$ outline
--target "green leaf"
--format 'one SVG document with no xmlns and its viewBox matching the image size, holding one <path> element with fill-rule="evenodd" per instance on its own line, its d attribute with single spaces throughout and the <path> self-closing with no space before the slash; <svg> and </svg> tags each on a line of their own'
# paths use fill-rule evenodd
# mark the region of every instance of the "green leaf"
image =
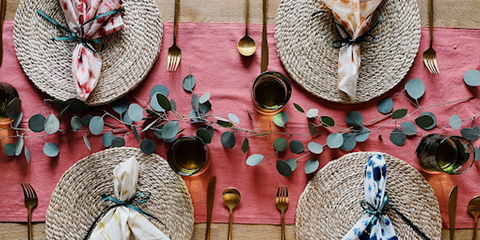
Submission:
<svg viewBox="0 0 480 240">
<path fill-rule="evenodd" d="M 349 132 L 344 132 L 343 135 L 344 141 L 341 147 L 341 150 L 346 151 L 350 151 L 354 149 L 356 145 L 356 141 L 355 136 L 354 134 Z"/>
<path fill-rule="evenodd" d="M 112 132 L 109 132 L 105 133 L 102 137 L 102 143 L 104 147 L 110 147 L 112 144 L 113 139 L 115 138 L 113 133 Z"/>
<path fill-rule="evenodd" d="M 305 112 L 302 107 L 295 103 L 293 103 L 294 107 L 300 112 L 303 113 L 305 113 Z"/>
<path fill-rule="evenodd" d="M 305 172 L 306 174 L 310 174 L 314 172 L 318 169 L 319 165 L 319 161 L 316 159 L 311 159 L 307 161 L 305 165 Z"/>
<path fill-rule="evenodd" d="M 175 137 L 179 130 L 179 123 L 175 121 L 168 121 L 164 126 L 162 130 L 162 136 L 164 139 L 168 139 L 173 138 Z"/>
<path fill-rule="evenodd" d="M 403 146 L 406 140 L 407 136 L 406 134 L 399 129 L 397 128 L 395 128 L 390 134 L 390 141 L 394 144 L 398 146 Z"/>
<path fill-rule="evenodd" d="M 20 99 L 18 97 L 13 99 L 7 104 L 7 105 L 5 109 L 6 115 L 7 113 L 8 118 L 13 119 L 14 119 L 20 114 L 21 110 L 22 103 Z"/>
<path fill-rule="evenodd" d="M 460 132 L 462 136 L 463 137 L 468 140 L 472 141 L 476 141 L 480 136 L 473 128 L 463 128 L 465 129 L 461 129 Z"/>
<path fill-rule="evenodd" d="M 157 98 L 156 97 L 152 97 L 154 98 L 151 98 L 150 103 L 150 107 L 151 105 L 152 109 L 158 112 L 165 112 L 165 109 L 161 107 Z"/>
<path fill-rule="evenodd" d="M 395 110 L 392 114 L 392 119 L 400 119 L 406 116 L 406 115 L 408 111 L 407 109 L 397 109 L 399 110 Z"/>
<path fill-rule="evenodd" d="M 287 147 L 288 143 L 287 145 L 287 140 L 283 138 L 280 137 L 276 139 L 273 144 L 275 150 L 280 152 L 284 151 Z"/>
<path fill-rule="evenodd" d="M 151 154 L 155 152 L 156 146 L 155 142 L 147 138 L 146 138 L 141 142 L 140 147 L 141 151 L 145 154 Z"/>
<path fill-rule="evenodd" d="M 48 142 L 46 142 L 43 148 L 43 151 L 46 156 L 53 158 L 58 156 L 60 150 L 58 145 L 54 143 Z"/>
<path fill-rule="evenodd" d="M 127 111 L 129 105 L 127 99 L 124 97 L 121 98 L 117 100 L 112 103 L 112 109 L 117 113 L 121 115 Z"/>
<path fill-rule="evenodd" d="M 89 151 L 91 151 L 91 147 L 90 143 L 88 139 L 88 134 L 85 134 L 83 137 L 84 142 Z"/>
<path fill-rule="evenodd" d="M 44 124 L 46 119 L 43 115 L 39 114 L 36 114 L 29 118 L 28 125 L 29 129 L 37 133 L 42 132 L 45 128 L 44 129 Z"/>
<path fill-rule="evenodd" d="M 291 177 L 293 172 L 289 164 L 285 161 L 281 160 L 277 160 L 276 167 L 278 172 L 282 175 L 286 177 Z"/>
<path fill-rule="evenodd" d="M 323 146 L 321 144 L 314 142 L 310 142 L 309 141 L 308 146 L 309 151 L 315 154 L 317 154 L 317 155 L 322 153 L 323 151 Z"/>
<path fill-rule="evenodd" d="M 81 118 L 81 122 L 83 126 L 88 127 L 89 127 L 89 124 L 91 120 L 93 117 L 93 115 L 89 114 L 87 115 L 86 115 Z"/>
<path fill-rule="evenodd" d="M 480 134 L 480 129 L 476 124 L 473 128 L 476 132 L 478 134 Z"/>
<path fill-rule="evenodd" d="M 254 154 L 250 156 L 249 156 L 246 161 L 247 165 L 251 166 L 255 166 L 259 164 L 263 161 L 264 157 L 263 155 L 259 154 Z"/>
<path fill-rule="evenodd" d="M 401 128 L 402 132 L 403 132 L 408 136 L 416 135 L 417 131 L 417 129 L 414 123 L 409 121 L 406 121 L 401 123 Z"/>
<path fill-rule="evenodd" d="M 480 149 L 478 148 L 474 148 L 474 156 L 475 154 L 474 160 L 476 161 L 480 160 Z"/>
<path fill-rule="evenodd" d="M 335 124 L 334 119 L 328 116 L 321 116 L 320 118 L 321 122 L 324 127 L 333 127 Z"/>
<path fill-rule="evenodd" d="M 190 74 L 185 77 L 183 81 L 183 86 L 184 90 L 188 92 L 192 92 L 194 87 L 195 87 L 196 81 L 194 77 Z"/>
<path fill-rule="evenodd" d="M 21 136 L 20 136 L 17 141 L 15 149 L 15 156 L 19 156 L 21 153 L 23 149 L 24 143 L 24 138 Z"/>
<path fill-rule="evenodd" d="M 4 147 L 4 153 L 8 156 L 13 157 L 11 156 L 15 156 L 15 151 L 16 145 L 12 143 L 8 143 L 2 147 Z"/>
<path fill-rule="evenodd" d="M 480 71 L 472 69 L 468 70 L 467 70 L 464 75 L 464 81 L 467 85 L 472 87 L 479 86 L 480 84 Z"/>
<path fill-rule="evenodd" d="M 316 118 L 318 115 L 318 111 L 319 113 L 318 109 L 309 109 L 306 114 L 307 118 Z"/>
<path fill-rule="evenodd" d="M 102 133 L 104 128 L 104 121 L 102 117 L 98 116 L 94 116 L 90 121 L 89 126 L 89 131 L 94 135 L 98 135 Z"/>
<path fill-rule="evenodd" d="M 159 121 L 162 119 L 159 118 L 157 118 L 150 123 L 144 128 L 143 128 L 141 132 L 144 132 L 148 130 L 152 127 Z"/>
<path fill-rule="evenodd" d="M 285 161 L 289 164 L 289 165 L 292 171 L 294 171 L 296 169 L 297 165 L 297 161 L 294 159 L 289 159 Z"/>
<path fill-rule="evenodd" d="M 198 128 L 203 128 L 207 130 L 211 137 L 212 139 L 214 135 L 214 128 L 209 125 L 203 125 Z"/>
<path fill-rule="evenodd" d="M 355 138 L 356 142 L 364 142 L 368 139 L 370 134 L 370 130 L 367 128 L 362 126 L 360 127 L 355 130 L 360 131 L 355 134 Z"/>
<path fill-rule="evenodd" d="M 200 106 L 199 98 L 197 94 L 193 94 L 191 100 L 191 105 L 193 110 L 197 112 L 199 111 L 199 104 Z"/>
<path fill-rule="evenodd" d="M 26 145 L 24 148 L 24 152 L 26 159 L 27 163 L 30 163 L 31 157 L 31 153 L 28 147 Z"/>
<path fill-rule="evenodd" d="M 273 118 L 273 122 L 279 127 L 285 127 L 285 125 L 288 121 L 289 117 L 288 114 L 282 111 L 282 112 L 277 113 Z"/>
<path fill-rule="evenodd" d="M 327 138 L 327 146 L 332 149 L 339 148 L 343 145 L 344 140 L 342 134 L 336 133 L 331 133 Z"/>
<path fill-rule="evenodd" d="M 12 125 L 14 129 L 15 128 L 19 128 L 18 127 L 23 119 L 23 114 L 21 111 L 18 116 L 15 119 Z"/>
<path fill-rule="evenodd" d="M 133 103 L 132 105 L 131 103 L 127 111 L 128 115 L 130 119 L 136 122 L 141 121 L 143 117 L 143 108 L 137 104 Z"/>
<path fill-rule="evenodd" d="M 212 105 L 208 100 L 207 102 L 200 104 L 199 108 L 200 112 L 204 114 L 208 113 L 211 109 Z"/>
<path fill-rule="evenodd" d="M 210 99 L 211 96 L 209 92 L 204 93 L 199 99 L 199 102 L 202 104 L 206 102 Z"/>
<path fill-rule="evenodd" d="M 228 115 L 228 119 L 229 118 L 231 122 L 238 124 L 240 124 L 240 120 L 239 119 L 236 115 L 229 113 Z"/>
<path fill-rule="evenodd" d="M 418 99 L 422 97 L 424 95 L 425 91 L 425 86 L 422 81 L 418 78 L 414 78 L 406 83 L 405 86 L 406 91 L 409 96 L 414 99 Z"/>
<path fill-rule="evenodd" d="M 131 128 L 134 135 L 135 139 L 137 142 L 138 143 L 140 142 L 140 138 L 137 128 L 133 125 L 132 124 Z"/>
<path fill-rule="evenodd" d="M 316 126 L 313 122 L 309 122 L 308 125 L 310 134 L 313 135 L 315 135 L 317 132 Z"/>
<path fill-rule="evenodd" d="M 123 137 L 115 137 L 112 141 L 111 146 L 114 147 L 121 147 L 125 146 L 125 141 Z"/>
<path fill-rule="evenodd" d="M 172 109 L 171 102 L 169 100 L 165 95 L 158 93 L 157 92 L 156 97 L 157 101 L 160 106 L 167 111 L 173 110 Z"/>
<path fill-rule="evenodd" d="M 437 123 L 436 122 L 436 118 L 434 114 L 430 112 L 425 112 L 418 115 L 420 116 L 416 118 L 415 121 L 417 125 L 421 128 L 425 130 L 431 130 L 436 127 Z"/>
<path fill-rule="evenodd" d="M 53 114 L 52 114 L 48 116 L 44 124 L 45 131 L 47 134 L 51 134 L 56 133 L 59 129 L 60 123 L 57 117 Z"/>
<path fill-rule="evenodd" d="M 200 138 L 206 143 L 211 143 L 212 137 L 207 129 L 203 128 L 198 128 L 196 132 L 196 136 Z"/>
<path fill-rule="evenodd" d="M 382 99 L 378 102 L 377 107 L 378 112 L 383 113 L 381 114 L 386 114 L 390 113 L 393 109 L 393 100 L 390 98 L 386 98 Z"/>
<path fill-rule="evenodd" d="M 345 118 L 345 121 L 348 127 L 358 127 L 362 125 L 363 123 L 363 118 L 362 114 L 357 111 L 352 111 L 347 114 Z"/>
<path fill-rule="evenodd" d="M 173 100 L 175 99 L 170 99 L 171 111 L 176 112 L 177 110 L 177 106 L 175 101 Z"/>
<path fill-rule="evenodd" d="M 190 119 L 194 122 L 203 122 L 205 121 L 201 118 L 205 117 L 205 115 L 201 113 L 197 112 L 196 112 L 192 109 L 189 114 Z M 233 127 L 233 124 L 232 125 Z"/>
<path fill-rule="evenodd" d="M 452 128 L 457 130 L 461 128 L 461 125 L 462 121 L 458 115 L 454 114 L 455 115 L 452 115 L 449 121 L 449 123 Z"/>
<path fill-rule="evenodd" d="M 249 148 L 249 142 L 248 138 L 245 138 L 242 143 L 242 151 L 243 153 L 247 153 L 247 152 Z"/>
<path fill-rule="evenodd" d="M 303 152 L 304 151 L 304 147 L 302 142 L 298 140 L 294 140 L 290 142 L 289 147 L 290 151 L 293 153 L 298 154 Z"/>
<path fill-rule="evenodd" d="M 60 113 L 59 117 L 59 121 L 62 121 L 60 120 L 64 117 L 63 116 L 68 109 L 69 107 L 68 105 L 67 107 L 63 109 Z"/>
<path fill-rule="evenodd" d="M 217 122 L 216 123 L 223 127 L 227 127 L 228 128 L 233 126 L 233 123 L 232 123 L 225 119 L 219 117 L 215 117 L 217 118 Z"/>
<path fill-rule="evenodd" d="M 226 148 L 232 148 L 236 145 L 236 141 L 235 134 L 233 132 L 227 131 L 228 132 L 224 132 L 221 136 L 221 140 L 222 146 L 224 146 Z"/>
<path fill-rule="evenodd" d="M 153 98 L 155 97 L 156 93 L 159 93 L 163 95 L 168 97 L 169 93 L 169 91 L 167 87 L 163 85 L 157 85 L 153 87 L 152 88 L 150 92 L 150 97 Z"/>
</svg>

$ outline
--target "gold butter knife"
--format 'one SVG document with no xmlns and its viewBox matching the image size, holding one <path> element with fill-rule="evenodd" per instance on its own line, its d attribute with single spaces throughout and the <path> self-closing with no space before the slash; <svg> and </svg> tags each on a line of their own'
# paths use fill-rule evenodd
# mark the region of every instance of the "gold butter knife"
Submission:
<svg viewBox="0 0 480 240">
<path fill-rule="evenodd" d="M 455 221 L 456 217 L 457 197 L 457 186 L 454 186 L 451 190 L 449 196 L 449 210 L 450 230 L 450 240 L 453 240 L 455 235 Z"/>
<path fill-rule="evenodd" d="M 263 0 L 262 9 L 263 7 L 263 19 L 262 38 L 262 43 L 261 62 L 261 71 L 262 73 L 266 71 L 267 69 L 269 59 L 268 55 L 269 55 L 268 51 L 267 34 L 267 0 Z"/>
<path fill-rule="evenodd" d="M 6 0 L 0 0 L 0 66 L 1 68 L 3 57 L 3 32 L 3 24 L 5 16 L 6 8 Z"/>
<path fill-rule="evenodd" d="M 206 238 L 204 239 L 209 240 L 210 238 L 210 231 L 212 215 L 214 199 L 215 197 L 216 177 L 217 176 L 213 176 L 210 180 L 208 185 L 207 192 L 207 221 L 206 234 Z"/>
</svg>

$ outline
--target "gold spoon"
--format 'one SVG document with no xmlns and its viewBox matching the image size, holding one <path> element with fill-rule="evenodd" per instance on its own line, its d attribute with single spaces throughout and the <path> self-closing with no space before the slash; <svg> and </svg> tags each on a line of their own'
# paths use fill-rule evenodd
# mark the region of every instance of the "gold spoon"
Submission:
<svg viewBox="0 0 480 240">
<path fill-rule="evenodd" d="M 225 189 L 222 194 L 222 200 L 224 204 L 227 208 L 229 208 L 230 213 L 229 217 L 228 238 L 228 240 L 232 240 L 232 218 L 233 208 L 234 208 L 240 203 L 241 197 L 240 193 L 239 192 L 236 188 L 231 187 Z"/>
<path fill-rule="evenodd" d="M 470 214 L 474 217 L 474 227 L 473 236 L 472 240 L 476 240 L 477 232 L 477 220 L 480 214 L 480 196 L 476 196 L 469 201 L 467 209 Z"/>
<path fill-rule="evenodd" d="M 245 36 L 239 40 L 237 44 L 237 48 L 239 52 L 242 56 L 247 56 L 245 57 L 251 56 L 255 53 L 256 49 L 256 45 L 254 40 L 249 36 L 248 35 L 248 26 L 249 6 L 249 0 L 245 0 Z"/>
</svg>

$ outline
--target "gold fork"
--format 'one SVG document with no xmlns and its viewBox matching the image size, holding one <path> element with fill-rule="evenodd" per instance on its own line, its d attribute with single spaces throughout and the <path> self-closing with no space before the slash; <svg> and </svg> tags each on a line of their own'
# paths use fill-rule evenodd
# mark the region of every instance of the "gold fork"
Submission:
<svg viewBox="0 0 480 240">
<path fill-rule="evenodd" d="M 287 210 L 289 204 L 288 195 L 288 186 L 284 186 L 280 185 L 277 191 L 276 202 L 276 207 L 281 213 L 281 240 L 285 240 L 285 231 L 284 214 L 285 210 Z"/>
<path fill-rule="evenodd" d="M 426 67 L 430 72 L 434 74 L 438 74 L 439 72 L 438 68 L 437 61 L 436 53 L 432 47 L 433 39 L 433 0 L 429 0 L 428 2 L 429 12 L 429 21 L 430 41 L 430 46 L 423 54 L 423 60 Z"/>
<path fill-rule="evenodd" d="M 176 71 L 177 68 L 180 62 L 181 56 L 181 52 L 180 48 L 176 45 L 177 29 L 178 22 L 179 8 L 180 0 L 175 0 L 174 21 L 173 45 L 169 48 L 168 53 L 167 66 L 167 70 L 172 71 Z"/>
<path fill-rule="evenodd" d="M 21 185 L 23 190 L 25 201 L 25 206 L 27 207 L 28 211 L 28 239 L 31 240 L 33 239 L 33 235 L 32 228 L 31 219 L 32 209 L 36 207 L 38 203 L 38 200 L 37 195 L 35 191 L 32 186 L 28 182 L 24 183 L 22 181 Z"/>
</svg>

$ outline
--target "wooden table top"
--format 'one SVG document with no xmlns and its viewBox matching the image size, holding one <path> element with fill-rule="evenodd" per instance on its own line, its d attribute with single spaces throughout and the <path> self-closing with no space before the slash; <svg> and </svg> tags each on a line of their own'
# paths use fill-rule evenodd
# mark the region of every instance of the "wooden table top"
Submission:
<svg viewBox="0 0 480 240">
<path fill-rule="evenodd" d="M 184 22 L 221 22 L 244 23 L 244 1 L 238 0 L 182 0 L 181 3 L 179 21 Z M 439 27 L 468 28 L 480 28 L 480 5 L 478 0 L 435 0 L 434 5 L 434 26 Z M 234 224 L 233 231 L 233 239 L 280 239 L 280 225 L 273 225 Z M 0 223 L 0 239 L 27 239 L 27 223 Z M 165 22 L 172 22 L 173 18 L 174 0 L 156 0 L 159 9 Z M 250 23 L 262 23 L 262 12 L 261 8 L 262 0 L 250 0 Z M 212 224 L 211 235 L 212 240 L 227 238 L 228 224 Z M 281 0 L 268 0 L 268 23 L 274 23 L 276 12 Z M 422 26 L 428 26 L 428 0 L 418 0 L 419 7 L 422 21 Z M 6 20 L 13 20 L 17 6 L 20 0 L 7 0 Z M 45 239 L 45 223 L 33 223 L 34 239 Z M 195 224 L 194 239 L 204 239 L 206 223 Z M 471 239 L 473 230 L 464 229 L 466 230 L 457 230 L 456 235 L 456 239 Z M 286 228 L 286 239 L 295 239 L 294 229 L 294 225 L 288 225 Z M 449 229 L 443 229 L 442 239 L 446 240 L 449 239 Z"/>
</svg>

